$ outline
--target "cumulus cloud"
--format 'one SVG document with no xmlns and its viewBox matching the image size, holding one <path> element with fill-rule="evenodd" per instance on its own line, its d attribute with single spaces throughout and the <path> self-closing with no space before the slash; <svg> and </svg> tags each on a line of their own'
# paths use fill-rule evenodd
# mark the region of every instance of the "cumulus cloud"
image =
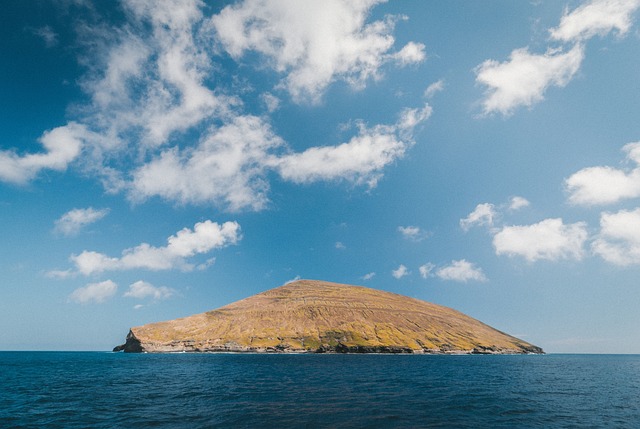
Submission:
<svg viewBox="0 0 640 429">
<path fill-rule="evenodd" d="M 46 132 L 38 139 L 46 152 L 20 155 L 12 151 L 0 151 L 0 181 L 18 184 L 24 184 L 31 180 L 42 170 L 64 171 L 70 163 L 78 157 L 83 145 L 83 140 L 91 135 L 84 125 L 73 122 Z"/>
<path fill-rule="evenodd" d="M 517 49 L 512 52 L 508 61 L 502 63 L 494 60 L 486 60 L 475 69 L 476 75 L 476 82 L 486 87 L 485 97 L 482 104 L 484 114 L 499 113 L 508 116 L 518 107 L 522 106 L 529 107 L 543 100 L 544 94 L 549 87 L 563 87 L 567 85 L 579 69 L 584 57 L 584 50 L 582 44 L 576 44 L 572 49 L 566 52 L 556 49 L 548 50 L 544 55 L 532 54 L 525 48 Z"/>
<path fill-rule="evenodd" d="M 519 256 L 530 262 L 534 262 L 538 260 L 549 260 L 554 261 L 562 259 L 574 259 L 579 260 L 584 256 L 583 245 L 588 236 L 585 222 L 580 222 L 569 224 L 564 224 L 561 218 L 547 219 L 535 224 L 518 226 L 506 226 L 494 235 L 493 244 L 497 255 Z"/>
<path fill-rule="evenodd" d="M 571 12 L 565 11 L 559 26 L 550 30 L 551 38 L 557 40 L 565 42 L 586 40 L 597 35 L 604 36 L 613 30 L 617 31 L 619 36 L 625 35 L 631 26 L 632 22 L 632 15 L 640 6 L 640 0 L 592 0 L 581 5 Z"/>
<path fill-rule="evenodd" d="M 166 239 L 168 243 L 165 247 L 156 247 L 143 243 L 133 248 L 124 250 L 121 257 L 111 257 L 95 251 L 84 251 L 78 255 L 73 255 L 69 258 L 74 264 L 78 273 L 86 275 L 107 271 L 137 269 L 160 270 L 166 270 L 178 268 L 184 270 L 190 270 L 194 268 L 192 264 L 188 263 L 186 259 L 199 254 L 205 254 L 212 250 L 235 244 L 240 240 L 240 225 L 236 222 L 225 222 L 223 225 L 208 220 L 195 224 L 193 230 L 185 228 Z"/>
<path fill-rule="evenodd" d="M 600 232 L 592 244 L 592 249 L 593 253 L 601 257 L 606 261 L 613 264 L 621 266 L 635 265 L 640 264 L 640 208 L 630 211 L 626 210 L 622 210 L 616 213 L 602 213 L 600 220 Z"/>
<path fill-rule="evenodd" d="M 269 183 L 266 176 L 268 172 L 274 170 L 285 180 L 297 183 L 310 183 L 320 181 L 344 180 L 360 185 L 375 187 L 382 174 L 381 169 L 402 156 L 413 143 L 412 135 L 416 126 L 427 120 L 431 113 L 431 107 L 427 105 L 421 108 L 403 109 L 397 123 L 392 125 L 378 125 L 368 128 L 363 124 L 359 124 L 359 133 L 349 141 L 335 146 L 312 147 L 302 152 L 295 152 L 288 150 L 286 143 L 272 131 L 270 125 L 261 118 L 249 115 L 235 117 L 219 128 L 212 129 L 195 148 L 169 149 L 136 170 L 130 188 L 130 197 L 136 202 L 155 196 L 182 203 L 218 203 L 235 212 L 243 209 L 262 210 L 268 203 Z"/>
<path fill-rule="evenodd" d="M 125 297 L 135 298 L 140 299 L 151 298 L 155 300 L 162 300 L 167 299 L 175 295 L 175 290 L 164 286 L 157 287 L 147 282 L 140 280 L 130 285 L 128 290 L 124 294 Z"/>
<path fill-rule="evenodd" d="M 516 211 L 522 208 L 527 207 L 531 204 L 530 203 L 527 199 L 519 196 L 515 196 L 510 199 L 508 210 L 512 211 Z"/>
<path fill-rule="evenodd" d="M 336 81 L 344 81 L 356 88 L 362 88 L 370 78 L 379 78 L 379 69 L 387 61 L 395 59 L 403 63 L 422 61 L 424 57 L 424 46 L 411 42 L 395 55 L 389 53 L 394 43 L 392 32 L 395 21 L 392 17 L 382 21 L 366 22 L 370 9 L 380 1 L 367 1 L 329 0 L 321 2 L 307 2 L 303 6 L 294 0 L 247 0 L 225 7 L 219 14 L 211 18 L 211 25 L 221 46 L 235 59 L 240 60 L 245 53 L 252 51 L 261 54 L 272 68 L 284 76 L 280 86 L 288 91 L 295 101 L 318 102 L 327 86 Z"/>
<path fill-rule="evenodd" d="M 348 142 L 336 146 L 312 147 L 300 153 L 294 153 L 275 158 L 271 161 L 283 179 L 299 183 L 309 183 L 322 180 L 347 180 L 359 185 L 364 184 L 374 188 L 381 176 L 381 169 L 387 165 L 402 157 L 409 146 L 413 143 L 412 134 L 415 127 L 430 117 L 432 109 L 428 104 L 422 108 L 406 109 L 402 112 L 398 121 L 395 125 L 377 125 L 370 129 L 360 124 L 360 132 Z"/>
<path fill-rule="evenodd" d="M 434 273 L 437 277 L 443 280 L 448 280 L 462 282 L 467 282 L 471 280 L 482 282 L 488 281 L 482 269 L 464 259 L 461 260 L 454 260 L 448 265 L 439 269 Z"/>
<path fill-rule="evenodd" d="M 73 209 L 63 215 L 55 221 L 55 226 L 54 231 L 65 236 L 72 236 L 78 234 L 82 228 L 103 218 L 109 213 L 109 209 L 103 209 L 97 210 L 91 207 L 84 209 Z"/>
<path fill-rule="evenodd" d="M 414 64 L 422 62 L 426 59 L 425 45 L 421 43 L 409 42 L 399 51 L 393 55 L 393 57 L 399 65 L 404 66 L 411 64 Z"/>
<path fill-rule="evenodd" d="M 472 212 L 465 218 L 460 220 L 459 224 L 464 231 L 468 231 L 472 226 L 485 226 L 492 227 L 497 214 L 495 206 L 490 203 L 483 203 L 477 205 L 473 212 Z"/>
<path fill-rule="evenodd" d="M 598 205 L 615 203 L 625 199 L 636 198 L 640 196 L 640 141 L 623 146 L 623 150 L 626 154 L 627 161 L 635 163 L 636 167 L 632 169 L 622 169 L 606 166 L 588 167 L 573 174 L 564 182 L 569 195 L 569 202 L 578 205 Z"/>
<path fill-rule="evenodd" d="M 88 284 L 84 287 L 81 287 L 73 291 L 69 296 L 69 300 L 80 304 L 97 303 L 102 303 L 113 297 L 116 293 L 118 288 L 117 284 L 110 280 L 107 280 L 102 282 Z"/>
<path fill-rule="evenodd" d="M 399 279 L 409 274 L 409 272 L 406 266 L 402 264 L 400 264 L 398 268 L 392 271 L 392 276 L 397 279 Z"/>
<path fill-rule="evenodd" d="M 272 131 L 268 118 L 243 113 L 243 93 L 227 87 L 224 78 L 213 81 L 216 62 L 224 49 L 239 63 L 248 52 L 257 52 L 268 61 L 258 67 L 272 66 L 283 79 L 278 89 L 287 89 L 296 101 L 318 101 L 329 85 L 340 80 L 360 89 L 368 80 L 380 77 L 381 65 L 396 62 L 401 65 L 424 61 L 424 45 L 412 41 L 395 53 L 393 28 L 400 17 L 388 17 L 381 21 L 367 22 L 370 10 L 378 1 L 355 2 L 338 0 L 303 5 L 287 0 L 248 0 L 225 7 L 218 15 L 208 17 L 205 2 L 186 0 L 123 0 L 121 25 L 113 26 L 106 19 L 77 25 L 80 45 L 88 48 L 79 59 L 88 71 L 79 81 L 89 100 L 85 106 L 74 106 L 77 121 L 47 132 L 42 137 L 43 153 L 19 154 L 14 151 L 0 151 L 0 181 L 24 184 L 44 169 L 63 171 L 72 161 L 86 173 L 100 180 L 108 193 L 125 192 L 132 201 L 139 202 L 155 197 L 179 204 L 214 204 L 231 211 L 264 209 L 268 205 L 269 175 L 274 173 L 285 180 L 300 183 L 343 180 L 359 185 L 375 186 L 382 175 L 382 169 L 402 157 L 413 142 L 413 128 L 430 116 L 431 107 L 403 110 L 396 125 L 361 125 L 357 134 L 344 142 L 315 148 L 305 143 L 305 150 L 297 152 Z M 280 99 L 268 91 L 260 96 L 268 114 L 279 109 Z"/>
<path fill-rule="evenodd" d="M 597 35 L 604 36 L 615 30 L 619 36 L 625 36 L 632 24 L 632 15 L 640 6 L 640 0 L 590 0 L 570 12 L 566 9 L 558 27 L 549 29 L 551 40 L 572 44 L 571 49 L 565 52 L 562 48 L 549 48 L 545 54 L 531 54 L 526 47 L 513 50 L 508 61 L 500 63 L 494 60 L 487 60 L 476 68 L 476 82 L 487 87 L 482 106 L 484 114 L 500 113 L 507 117 L 519 106 L 529 107 L 543 100 L 545 92 L 551 87 L 565 87 L 578 71 L 584 58 L 584 45 L 587 40 Z"/>
<path fill-rule="evenodd" d="M 225 205 L 232 211 L 248 208 L 255 210 L 263 209 L 268 202 L 267 193 L 269 186 L 265 176 L 265 171 L 274 155 L 270 152 L 284 145 L 282 139 L 275 135 L 268 124 L 260 118 L 253 116 L 237 116 L 229 123 L 212 131 L 197 147 L 180 150 L 175 148 L 165 151 L 159 156 L 134 172 L 130 195 L 135 200 L 141 200 L 154 196 L 159 196 L 167 200 L 183 203 L 197 203 L 214 202 Z"/>
<path fill-rule="evenodd" d="M 404 227 L 399 225 L 398 230 L 404 238 L 409 240 L 418 242 L 426 239 L 429 235 L 429 233 L 416 226 L 408 226 Z"/>
</svg>

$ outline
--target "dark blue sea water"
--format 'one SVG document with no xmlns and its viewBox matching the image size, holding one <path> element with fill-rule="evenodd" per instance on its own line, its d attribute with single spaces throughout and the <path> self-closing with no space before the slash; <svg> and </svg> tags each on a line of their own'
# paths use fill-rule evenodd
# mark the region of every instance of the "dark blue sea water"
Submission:
<svg viewBox="0 0 640 429">
<path fill-rule="evenodd" d="M 367 428 L 390 427 L 491 428 L 640 428 L 640 356 L 616 355 L 472 356 L 176 354 L 133 354 L 57 352 L 0 352 L 0 428 L 135 428 L 284 427 L 309 428 L 322 427 Z"/>
</svg>

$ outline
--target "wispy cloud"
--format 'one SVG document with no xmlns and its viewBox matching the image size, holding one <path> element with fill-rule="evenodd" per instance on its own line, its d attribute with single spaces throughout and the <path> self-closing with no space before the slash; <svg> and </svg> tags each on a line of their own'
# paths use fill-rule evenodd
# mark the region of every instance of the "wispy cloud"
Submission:
<svg viewBox="0 0 640 429">
<path fill-rule="evenodd" d="M 437 267 L 432 263 L 425 263 L 419 267 L 419 271 L 420 275 L 423 279 L 427 279 L 433 275 L 433 270 Z"/>
<path fill-rule="evenodd" d="M 58 45 L 59 41 L 58 34 L 49 26 L 45 26 L 37 28 L 32 30 L 34 34 L 42 39 L 45 43 L 46 47 L 51 48 Z"/>
<path fill-rule="evenodd" d="M 118 288 L 117 284 L 110 280 L 108 280 L 101 282 L 88 284 L 84 287 L 81 287 L 73 291 L 69 296 L 70 301 L 81 304 L 96 303 L 104 303 L 115 295 Z"/>
<path fill-rule="evenodd" d="M 18 184 L 24 184 L 31 180 L 42 170 L 64 171 L 70 163 L 79 156 L 84 140 L 91 134 L 83 125 L 73 122 L 51 130 L 44 133 L 39 140 L 46 151 L 42 153 L 26 154 L 21 155 L 13 151 L 0 151 L 0 181 Z"/>
<path fill-rule="evenodd" d="M 423 231 L 420 227 L 414 226 L 398 226 L 398 230 L 402 236 L 404 238 L 408 240 L 418 242 L 423 240 L 429 237 L 429 233 L 427 231 Z"/>
<path fill-rule="evenodd" d="M 55 221 L 54 231 L 65 236 L 70 236 L 77 235 L 82 228 L 103 218 L 109 213 L 109 209 L 103 209 L 97 210 L 91 207 L 84 209 L 73 209 L 63 215 Z"/>
<path fill-rule="evenodd" d="M 362 279 L 366 281 L 371 280 L 374 276 L 375 278 L 376 273 L 375 272 L 371 272 L 369 273 L 368 273 L 363 276 L 362 275 Z"/>
<path fill-rule="evenodd" d="M 428 86 L 424 93 L 424 96 L 428 99 L 432 98 L 433 96 L 439 92 L 443 91 L 445 87 L 445 83 L 444 79 L 441 79 L 433 83 Z"/>
</svg>

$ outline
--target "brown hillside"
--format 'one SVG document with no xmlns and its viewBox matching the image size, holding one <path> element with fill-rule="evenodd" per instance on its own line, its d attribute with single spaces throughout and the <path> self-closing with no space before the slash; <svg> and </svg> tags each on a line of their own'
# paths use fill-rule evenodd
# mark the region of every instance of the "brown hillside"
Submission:
<svg viewBox="0 0 640 429">
<path fill-rule="evenodd" d="M 542 353 L 542 349 L 496 330 L 481 322 L 452 309 L 396 294 L 368 288 L 318 281 L 300 280 L 250 297 L 209 312 L 170 321 L 149 324 L 131 329 L 125 344 L 114 349 L 129 352 L 179 352 L 186 351 L 207 352 L 336 352 L 373 353 L 380 352 L 403 353 Z"/>
</svg>

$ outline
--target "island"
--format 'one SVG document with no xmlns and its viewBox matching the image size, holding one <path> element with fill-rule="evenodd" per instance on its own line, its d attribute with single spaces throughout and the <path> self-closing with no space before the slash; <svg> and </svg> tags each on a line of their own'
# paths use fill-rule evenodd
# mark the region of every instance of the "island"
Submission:
<svg viewBox="0 0 640 429">
<path fill-rule="evenodd" d="M 411 353 L 436 354 L 544 354 L 541 348 L 504 333 L 453 309 L 397 294 L 370 288 L 313 280 L 299 280 L 252 296 L 211 311 L 183 318 L 131 328 L 125 343 L 112 349 L 131 353 L 206 352 L 303 353 Z"/>
</svg>

